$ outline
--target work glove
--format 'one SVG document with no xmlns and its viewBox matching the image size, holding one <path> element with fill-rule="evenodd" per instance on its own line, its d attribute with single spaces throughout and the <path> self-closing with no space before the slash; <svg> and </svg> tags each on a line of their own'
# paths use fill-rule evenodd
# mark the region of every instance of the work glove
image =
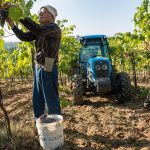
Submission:
<svg viewBox="0 0 150 150">
<path fill-rule="evenodd" d="M 52 72 L 53 67 L 55 59 L 47 57 L 45 57 L 45 61 L 44 70 L 48 72 Z"/>
</svg>

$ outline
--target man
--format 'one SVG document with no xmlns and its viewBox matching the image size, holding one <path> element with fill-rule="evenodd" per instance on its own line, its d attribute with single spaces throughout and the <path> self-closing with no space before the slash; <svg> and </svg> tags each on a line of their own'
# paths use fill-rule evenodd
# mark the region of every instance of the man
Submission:
<svg viewBox="0 0 150 150">
<path fill-rule="evenodd" d="M 57 11 L 54 7 L 47 5 L 48 6 L 44 6 L 40 9 L 39 16 L 39 21 L 40 25 L 31 20 L 30 18 L 20 19 L 20 23 L 26 27 L 29 31 L 30 32 L 24 32 L 19 29 L 9 17 L 6 21 L 11 27 L 13 31 L 20 40 L 25 41 L 31 41 L 35 40 L 36 52 L 36 63 L 34 79 L 33 96 L 33 102 L 34 114 L 36 118 L 38 118 L 45 113 L 45 103 L 47 104 L 48 112 L 48 114 L 60 114 L 61 112 L 59 97 L 58 92 L 58 72 L 57 68 L 58 58 L 58 52 L 60 44 L 61 36 L 61 31 L 57 24 L 54 23 L 55 19 L 57 15 Z"/>
</svg>

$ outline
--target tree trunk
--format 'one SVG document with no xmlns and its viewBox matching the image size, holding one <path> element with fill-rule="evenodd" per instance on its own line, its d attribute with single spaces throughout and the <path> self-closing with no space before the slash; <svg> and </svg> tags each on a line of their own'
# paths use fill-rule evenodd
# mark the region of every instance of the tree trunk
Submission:
<svg viewBox="0 0 150 150">
<path fill-rule="evenodd" d="M 131 58 L 131 62 L 133 74 L 134 84 L 136 88 L 137 86 L 137 80 L 136 67 L 135 57 L 133 52 L 130 53 Z"/>
</svg>

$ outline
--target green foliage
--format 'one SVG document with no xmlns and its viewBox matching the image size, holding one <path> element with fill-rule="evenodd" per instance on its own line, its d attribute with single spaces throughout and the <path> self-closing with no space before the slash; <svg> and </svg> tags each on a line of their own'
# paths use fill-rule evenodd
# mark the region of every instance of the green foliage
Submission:
<svg viewBox="0 0 150 150">
<path fill-rule="evenodd" d="M 30 11 L 33 5 L 36 0 L 26 0 L 28 1 L 24 0 L 0 0 L 0 6 L 6 2 L 11 2 L 14 6 L 13 5 L 10 9 L 9 7 L 9 17 L 11 18 L 17 23 L 19 22 L 20 18 L 22 18 L 26 17 L 31 16 L 31 15 Z M 1 48 L 4 46 L 3 42 L 4 43 L 2 39 L 0 37 L 0 48 Z M 4 30 L 2 29 L 0 29 L 0 35 L 3 36 L 4 36 Z"/>
<path fill-rule="evenodd" d="M 138 93 L 139 98 L 144 100 L 144 98 L 145 100 L 147 96 L 149 91 L 147 91 L 149 90 L 144 88 L 144 87 L 140 87 L 142 88 L 139 88 L 137 93 Z"/>
<path fill-rule="evenodd" d="M 10 2 L 11 2 L 14 6 L 10 8 L 9 9 L 9 15 L 14 21 L 18 22 L 19 20 L 19 19 L 23 17 L 23 18 L 31 15 L 30 10 L 31 9 L 33 5 L 36 0 L 27 0 L 29 1 L 23 0 L 3 0 L 2 3 L 7 2 L 5 1 Z"/>
<path fill-rule="evenodd" d="M 9 17 L 11 17 L 15 22 L 19 22 L 19 19 L 22 18 L 26 17 L 31 16 L 31 15 L 30 11 L 33 5 L 36 0 L 27 0 L 29 1 L 23 0 L 1 0 L 1 5 L 6 2 L 10 2 L 14 5 L 10 8 L 9 9 Z"/>
<path fill-rule="evenodd" d="M 65 74 L 69 74 L 69 73 L 73 66 L 75 66 L 78 59 L 78 55 L 80 47 L 80 44 L 74 36 L 72 36 L 73 32 L 73 31 L 75 27 L 76 26 L 72 25 L 68 27 L 67 28 L 64 24 L 68 22 L 69 21 L 65 20 L 60 21 L 59 19 L 58 23 L 61 28 L 62 32 L 62 37 L 60 50 L 59 57 L 59 71 Z"/>
<path fill-rule="evenodd" d="M 137 8 L 137 11 L 134 16 L 134 21 L 137 28 L 137 31 L 146 35 L 147 33 L 150 37 L 150 4 L 149 0 L 143 0 L 143 2 L 141 6 Z"/>
<path fill-rule="evenodd" d="M 23 47 L 21 43 L 17 49 L 15 49 L 12 53 L 4 49 L 2 50 L 0 50 L 1 55 L 0 56 L 1 64 L 0 68 L 1 74 L 0 78 L 22 78 L 20 77 L 24 76 L 26 77 L 31 75 L 32 74 L 31 61 L 30 47 Z"/>
<path fill-rule="evenodd" d="M 4 36 L 4 30 L 2 29 L 0 29 L 0 36 Z"/>
<path fill-rule="evenodd" d="M 134 31 L 138 34 L 139 34 L 142 39 L 143 39 L 144 43 L 144 48 L 150 51 L 150 1 L 148 0 L 143 0 L 143 2 L 140 7 L 137 8 L 137 11 L 134 16 L 135 27 L 136 27 Z"/>
<path fill-rule="evenodd" d="M 60 91 L 70 94 L 70 88 L 67 86 L 61 86 L 60 84 L 59 88 L 59 92 Z"/>
<path fill-rule="evenodd" d="M 149 68 L 150 60 L 149 53 L 145 47 L 144 41 L 140 36 L 136 34 L 132 34 L 128 32 L 126 33 L 119 33 L 117 34 L 113 37 L 109 38 L 110 48 L 111 46 L 112 52 L 111 50 L 112 59 L 114 63 L 118 70 L 122 71 L 124 66 L 124 70 L 126 71 L 130 71 L 132 70 L 131 59 L 132 59 L 131 54 L 134 54 L 134 60 L 136 64 L 136 70 L 142 70 L 147 69 Z"/>
<path fill-rule="evenodd" d="M 0 49 L 4 47 L 4 42 L 1 38 L 0 41 Z"/>
<path fill-rule="evenodd" d="M 11 7 L 9 10 L 9 17 L 13 18 L 11 19 L 17 22 L 19 22 L 20 18 L 20 16 L 24 15 L 23 14 L 22 9 L 19 7 Z"/>
<path fill-rule="evenodd" d="M 62 97 L 61 99 L 60 97 L 60 102 L 61 108 L 65 107 L 73 105 L 72 104 L 72 103 L 68 101 Z"/>
</svg>

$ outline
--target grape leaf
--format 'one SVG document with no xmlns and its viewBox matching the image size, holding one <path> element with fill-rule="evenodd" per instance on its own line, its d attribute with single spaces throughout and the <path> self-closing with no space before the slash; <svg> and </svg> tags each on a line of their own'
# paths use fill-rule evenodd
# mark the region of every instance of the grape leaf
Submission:
<svg viewBox="0 0 150 150">
<path fill-rule="evenodd" d="M 4 47 L 4 40 L 2 39 L 0 39 L 0 49 Z"/>
<path fill-rule="evenodd" d="M 15 22 L 19 22 L 19 21 L 23 14 L 22 11 L 23 10 L 18 7 L 11 7 L 9 10 L 9 17 L 11 17 L 13 21 L 14 19 Z"/>
</svg>

